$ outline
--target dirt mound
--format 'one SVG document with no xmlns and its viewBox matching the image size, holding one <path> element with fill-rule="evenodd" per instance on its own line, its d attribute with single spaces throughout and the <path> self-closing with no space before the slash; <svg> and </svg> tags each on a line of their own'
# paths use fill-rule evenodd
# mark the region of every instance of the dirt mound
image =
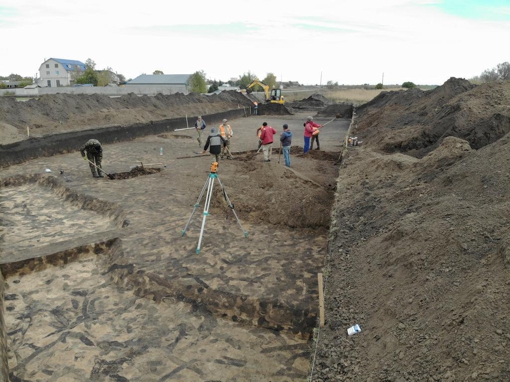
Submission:
<svg viewBox="0 0 510 382">
<path fill-rule="evenodd" d="M 195 94 L 185 95 L 181 93 L 166 95 L 159 94 L 153 97 L 131 93 L 118 98 L 111 98 L 105 95 L 76 95 L 64 94 L 46 95 L 23 102 L 19 102 L 12 98 L 0 97 L 0 118 L 4 126 L 9 126 L 17 129 L 19 133 L 25 135 L 29 125 L 31 136 L 40 136 L 51 133 L 82 130 L 97 127 L 102 127 L 118 125 L 130 125 L 179 117 L 186 115 L 191 116 L 210 114 L 242 107 L 250 107 L 253 103 L 240 93 L 235 91 L 229 91 L 210 96 Z M 0 141 L 1 145 L 9 142 Z"/>
<path fill-rule="evenodd" d="M 128 179 L 140 176 L 149 175 L 157 173 L 161 171 L 161 168 L 147 168 L 139 166 L 132 168 L 129 172 L 125 172 L 108 174 L 108 178 L 114 180 L 119 180 Z"/>
<path fill-rule="evenodd" d="M 285 105 L 274 103 L 266 103 L 264 104 L 259 104 L 258 110 L 258 114 L 261 115 L 289 115 L 293 114 Z"/>
<path fill-rule="evenodd" d="M 321 331 L 312 381 L 339 379 L 357 381 L 446 381 L 477 380 L 508 381 L 510 377 L 508 341 L 510 337 L 510 298 L 507 293 L 510 276 L 510 232 L 508 228 L 509 204 L 510 127 L 509 123 L 510 83 L 496 83 L 474 86 L 463 80 L 451 79 L 442 86 L 429 92 L 417 90 L 384 93 L 359 109 L 356 133 L 368 145 L 349 149 L 343 160 L 338 181 L 338 191 L 333 214 L 326 286 L 326 325 Z M 361 324 L 362 332 L 349 338 L 345 330 L 355 324 Z"/>
<path fill-rule="evenodd" d="M 348 118 L 352 118 L 353 112 L 353 103 L 340 103 L 338 104 L 327 105 L 324 109 L 320 110 L 317 114 L 318 117 L 327 117 Z"/>
<path fill-rule="evenodd" d="M 473 148 L 478 149 L 499 139 L 510 131 L 510 111 L 505 105 L 510 104 L 510 82 L 490 83 L 476 86 L 463 79 L 451 78 L 442 86 L 430 91 L 413 90 L 394 92 L 384 92 L 374 99 L 357 110 L 358 116 L 357 126 L 353 133 L 371 147 L 390 152 L 404 152 L 417 157 L 422 157 L 437 147 L 445 137 L 452 136 L 466 140 Z"/>
<path fill-rule="evenodd" d="M 319 94 L 314 94 L 309 97 L 301 100 L 288 103 L 287 106 L 292 109 L 294 109 L 294 112 L 303 111 L 318 111 L 323 109 L 327 106 L 333 103 L 333 102 L 329 100 L 325 97 Z"/>
</svg>

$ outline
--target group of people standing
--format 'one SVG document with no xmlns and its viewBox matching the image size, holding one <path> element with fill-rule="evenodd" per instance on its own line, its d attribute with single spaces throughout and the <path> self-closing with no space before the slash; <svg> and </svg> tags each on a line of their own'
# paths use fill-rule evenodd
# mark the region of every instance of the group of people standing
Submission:
<svg viewBox="0 0 510 382">
<path fill-rule="evenodd" d="M 228 159 L 233 159 L 230 149 L 230 141 L 233 135 L 232 127 L 227 124 L 227 119 L 223 119 L 222 123 L 218 129 L 212 128 L 210 134 L 207 139 L 202 153 L 205 154 L 209 148 L 210 154 L 214 156 L 217 162 L 225 157 Z M 265 121 L 257 130 L 257 136 L 259 140 L 258 151 L 263 150 L 264 158 L 264 162 L 270 162 L 274 140 L 274 136 L 278 132 Z M 303 152 L 306 153 L 313 148 L 314 142 L 316 142 L 317 146 L 316 150 L 320 150 L 319 135 L 319 129 L 323 126 L 314 122 L 312 117 L 308 115 L 307 120 L 304 124 L 304 148 Z M 286 167 L 290 167 L 290 150 L 292 142 L 292 133 L 289 128 L 288 124 L 283 124 L 283 131 L 280 136 L 281 147 Z M 206 128 L 206 124 L 200 116 L 194 125 L 198 133 L 198 140 L 200 147 L 202 142 L 202 131 Z"/>
<path fill-rule="evenodd" d="M 257 130 L 257 135 L 259 139 L 259 145 L 258 150 L 262 148 L 264 155 L 264 162 L 271 162 L 272 149 L 274 141 L 274 137 L 277 133 L 275 129 L 267 124 L 265 121 Z M 285 124 L 283 126 L 283 131 L 280 135 L 280 140 L 286 166 L 290 168 L 290 150 L 292 139 L 292 133 L 289 129 L 289 125 Z"/>
<path fill-rule="evenodd" d="M 216 162 L 224 158 L 233 159 L 230 149 L 230 142 L 233 135 L 233 131 L 227 120 L 223 119 L 222 124 L 218 128 L 212 128 L 203 148 L 202 154 L 206 153 L 209 148 L 210 155 L 214 156 Z M 104 177 L 104 172 L 102 169 L 102 147 L 99 141 L 95 139 L 90 139 L 85 145 L 80 148 L 81 155 L 89 164 L 93 177 Z M 259 140 L 258 151 L 262 148 L 264 156 L 264 162 L 270 162 L 274 140 L 274 136 L 278 132 L 265 121 L 257 130 L 257 136 Z M 304 148 L 303 152 L 306 153 L 313 148 L 314 140 L 317 144 L 317 150 L 320 150 L 319 141 L 319 130 L 322 126 L 314 122 L 310 115 L 304 125 Z M 280 135 L 281 147 L 286 167 L 290 167 L 290 151 L 293 135 L 289 128 L 288 124 L 283 124 L 283 131 Z M 203 133 L 207 125 L 200 115 L 194 125 L 198 135 L 197 140 L 200 148 L 202 146 L 203 138 Z"/>
<path fill-rule="evenodd" d="M 273 140 L 273 136 L 277 133 L 275 129 L 264 122 L 257 130 L 257 135 L 259 138 L 259 150 L 262 146 L 264 153 L 264 162 L 271 162 L 271 156 Z M 323 126 L 313 122 L 313 117 L 309 116 L 308 115 L 307 120 L 304 124 L 304 148 L 303 153 L 306 153 L 313 148 L 314 140 L 317 145 L 317 150 L 320 150 L 319 135 L 319 129 Z M 280 135 L 281 146 L 286 166 L 290 168 L 290 151 L 292 140 L 292 133 L 289 128 L 288 124 L 283 124 L 283 131 Z"/>
</svg>

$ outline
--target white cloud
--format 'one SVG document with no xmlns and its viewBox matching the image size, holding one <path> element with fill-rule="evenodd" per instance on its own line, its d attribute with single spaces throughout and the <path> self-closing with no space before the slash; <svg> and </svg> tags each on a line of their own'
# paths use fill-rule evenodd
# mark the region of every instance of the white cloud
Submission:
<svg viewBox="0 0 510 382">
<path fill-rule="evenodd" d="M 452 76 L 469 78 L 508 59 L 499 42 L 510 38 L 510 23 L 469 20 L 441 13 L 436 7 L 428 6 L 438 1 L 413 0 L 357 1 L 337 1 L 317 0 L 313 2 L 260 0 L 256 2 L 241 0 L 204 1 L 192 0 L 177 2 L 149 0 L 142 2 L 88 0 L 82 3 L 47 0 L 43 3 L 35 0 L 3 0 L 0 6 L 0 32 L 3 50 L 9 58 L 0 61 L 0 76 L 14 73 L 33 77 L 45 58 L 55 57 L 80 60 L 93 59 L 99 69 L 109 67 L 129 78 L 158 69 L 166 73 L 190 73 L 203 69 L 211 79 L 227 80 L 249 71 L 263 77 L 271 71 L 279 78 L 313 84 L 331 80 L 346 84 L 379 83 L 383 73 L 386 84 L 410 81 L 420 84 L 441 84 Z"/>
</svg>

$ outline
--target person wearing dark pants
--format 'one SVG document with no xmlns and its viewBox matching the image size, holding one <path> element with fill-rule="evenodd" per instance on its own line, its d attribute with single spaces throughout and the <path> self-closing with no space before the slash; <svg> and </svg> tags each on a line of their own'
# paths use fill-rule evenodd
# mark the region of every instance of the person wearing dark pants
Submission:
<svg viewBox="0 0 510 382">
<path fill-rule="evenodd" d="M 313 131 L 311 139 L 310 150 L 313 150 L 314 142 L 315 140 L 317 144 L 317 146 L 316 150 L 320 150 L 319 135 L 320 132 L 319 127 L 314 127 L 314 131 Z"/>
<path fill-rule="evenodd" d="M 226 140 L 217 132 L 216 128 L 212 128 L 209 136 L 208 137 L 202 153 L 202 154 L 206 154 L 208 147 L 211 155 L 216 159 L 212 162 L 219 162 L 220 158 L 220 155 L 222 151 L 222 147 L 226 147 Z"/>
<path fill-rule="evenodd" d="M 89 166 L 93 177 L 96 178 L 100 177 L 104 177 L 104 173 L 102 170 L 102 152 L 103 154 L 102 146 L 98 140 L 94 139 L 90 139 L 80 148 L 80 152 L 84 160 L 89 161 Z"/>
<path fill-rule="evenodd" d="M 288 167 L 290 167 L 290 152 L 292 137 L 292 133 L 289 129 L 288 125 L 284 123 L 283 127 L 283 131 L 284 130 L 280 137 L 283 153 L 285 164 Z"/>
<path fill-rule="evenodd" d="M 304 149 L 303 153 L 307 153 L 309 151 L 310 147 L 310 141 L 316 128 L 320 128 L 322 126 L 312 121 L 314 119 L 310 116 L 308 116 L 306 121 L 304 125 L 305 129 L 304 130 Z"/>
</svg>

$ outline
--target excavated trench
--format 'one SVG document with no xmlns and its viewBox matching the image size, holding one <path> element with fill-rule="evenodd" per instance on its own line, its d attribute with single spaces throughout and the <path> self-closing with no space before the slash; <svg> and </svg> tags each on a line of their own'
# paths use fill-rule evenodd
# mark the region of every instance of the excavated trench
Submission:
<svg viewBox="0 0 510 382">
<path fill-rule="evenodd" d="M 9 220 L 2 222 L 11 248 L 2 259 L 5 294 L 4 375 L 9 370 L 11 379 L 38 380 L 97 380 L 114 376 L 125 380 L 164 380 L 174 373 L 180 378 L 232 380 L 250 375 L 266 381 L 278 374 L 285 380 L 302 379 L 308 368 L 308 337 L 316 323 L 317 275 L 324 261 L 333 188 L 309 179 L 302 173 L 274 165 L 271 177 L 258 162 L 263 157 L 252 157 L 253 150 L 236 152 L 235 160 L 220 164 L 220 175 L 249 236 L 244 237 L 217 187 L 200 257 L 195 252 L 202 216 L 196 216 L 184 238 L 179 234 L 192 208 L 190 194 L 198 196 L 203 179 L 192 174 L 185 193 L 177 180 L 196 172 L 194 161 L 179 162 L 179 166 L 145 167 L 141 164 L 127 172 L 113 172 L 116 182 L 88 179 L 79 184 L 66 163 L 75 166 L 71 154 L 54 159 L 65 171 L 65 180 L 45 175 L 8 177 L 0 185 L 3 210 L 9 212 Z M 296 146 L 291 154 L 305 165 L 333 180 L 335 175 L 326 173 L 339 154 L 322 150 L 302 156 Z M 109 148 L 110 161 L 125 151 L 122 146 Z M 132 156 L 148 146 L 144 143 L 129 145 Z M 170 136 L 154 137 L 158 149 Z"/>
<path fill-rule="evenodd" d="M 119 205 L 73 191 L 56 177 L 35 175 L 10 177 L 3 180 L 0 189 L 0 208 L 5 216 L 1 224 L 7 232 L 1 266 L 5 292 L 3 325 L 2 373 L 13 380 L 20 378 L 24 380 L 80 380 L 85 375 L 93 381 L 122 370 L 125 380 L 141 378 L 146 373 L 159 374 L 169 366 L 165 358 L 172 356 L 162 349 L 167 345 L 157 335 L 166 320 L 197 322 L 193 330 L 200 330 L 200 322 L 213 320 L 218 333 L 232 332 L 229 322 L 297 334 L 288 338 L 281 334 L 278 341 L 266 338 L 256 346 L 286 344 L 278 351 L 279 364 L 298 363 L 294 371 L 307 369 L 306 337 L 315 324 L 315 314 L 309 309 L 314 303 L 308 298 L 297 297 L 306 292 L 306 283 L 301 277 L 309 271 L 309 264 L 295 264 L 293 252 L 283 251 L 275 255 L 283 257 L 276 262 L 264 255 L 259 259 L 249 258 L 241 251 L 232 248 L 220 264 L 213 264 L 211 256 L 174 258 L 169 266 L 152 268 L 134 263 L 132 257 L 124 249 L 124 242 L 128 242 L 130 222 Z M 272 273 L 276 267 L 289 270 L 287 283 L 297 289 L 283 291 L 278 284 L 271 286 Z M 160 173 L 162 169 L 137 167 L 115 179 L 128 179 Z M 239 334 L 241 343 L 250 347 L 265 336 L 260 332 L 256 341 L 245 333 Z M 317 246 L 321 239 L 311 232 L 303 238 L 305 247 Z M 148 349 L 158 355 L 149 365 L 142 355 Z M 262 364 L 266 364 L 268 355 L 261 352 L 251 356 Z M 210 274 L 197 274 L 204 261 L 211 265 Z M 211 346 L 203 342 L 187 344 L 196 350 Z M 248 272 L 242 270 L 247 259 L 256 267 Z M 243 364 L 235 360 L 231 367 L 238 371 Z M 214 204 L 223 197 L 218 187 Z M 174 329 L 165 326 L 164 331 L 171 337 Z M 176 303 L 180 312 L 168 312 Z M 213 317 L 228 319 L 220 325 Z M 127 358 L 133 371 L 126 372 Z M 244 272 L 244 280 L 239 279 L 238 271 Z M 213 209 L 217 212 L 223 208 L 215 205 Z M 316 261 L 309 248 L 311 262 Z M 253 287 L 262 282 L 265 288 Z M 227 361 L 235 358 L 227 355 Z"/>
<path fill-rule="evenodd" d="M 144 375 L 158 376 L 163 381 L 169 370 L 179 369 L 179 378 L 204 379 L 208 373 L 191 366 L 183 372 L 181 359 L 194 359 L 198 349 L 216 368 L 212 375 L 238 378 L 269 362 L 274 370 L 290 362 L 293 366 L 288 373 L 303 373 L 307 367 L 307 340 L 254 328 L 248 332 L 230 326 L 237 325 L 226 320 L 217 321 L 214 317 L 230 317 L 232 321 L 249 321 L 258 315 L 246 307 L 256 307 L 275 320 L 293 320 L 285 317 L 286 307 L 259 300 L 242 298 L 233 289 L 229 294 L 213 288 L 197 278 L 186 278 L 194 263 L 177 269 L 187 286 L 176 280 L 170 281 L 162 274 L 139 269 L 123 248 L 127 227 L 126 215 L 119 206 L 72 191 L 53 177 L 36 176 L 4 178 L 0 191 L 1 209 L 5 217 L 3 224 L 9 231 L 1 266 L 3 279 L 5 313 L 3 317 L 2 374 L 13 380 L 66 380 L 81 381 L 98 380 L 117 375 L 123 380 L 144 380 Z M 219 354 L 214 353 L 218 341 L 229 345 Z M 255 326 L 266 326 L 260 316 Z M 177 348 L 181 352 L 178 360 L 173 353 Z M 200 340 L 191 340 L 193 331 Z M 203 324 L 208 328 L 205 336 Z"/>
</svg>

